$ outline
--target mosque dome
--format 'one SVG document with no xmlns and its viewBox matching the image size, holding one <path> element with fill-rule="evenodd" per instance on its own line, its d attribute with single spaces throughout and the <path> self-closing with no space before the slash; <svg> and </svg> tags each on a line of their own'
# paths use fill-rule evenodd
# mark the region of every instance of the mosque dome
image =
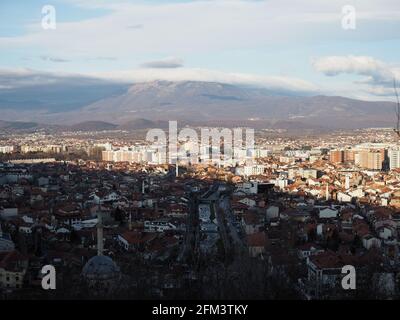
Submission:
<svg viewBox="0 0 400 320">
<path fill-rule="evenodd" d="M 118 278 L 120 273 L 120 269 L 119 268 L 110 257 L 102 255 L 98 255 L 91 258 L 85 265 L 82 271 L 82 274 L 85 279 L 89 281 L 94 281 L 113 280 Z"/>
</svg>

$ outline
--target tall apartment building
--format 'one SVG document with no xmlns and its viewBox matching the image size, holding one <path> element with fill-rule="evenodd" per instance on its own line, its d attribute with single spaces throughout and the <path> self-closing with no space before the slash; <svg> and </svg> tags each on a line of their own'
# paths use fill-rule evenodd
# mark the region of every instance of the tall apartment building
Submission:
<svg viewBox="0 0 400 320">
<path fill-rule="evenodd" d="M 344 161 L 344 150 L 335 149 L 330 151 L 330 162 L 335 163 L 343 163 Z"/>
<path fill-rule="evenodd" d="M 34 146 L 28 145 L 22 145 L 21 148 L 21 152 L 24 153 L 36 152 L 55 153 L 61 153 L 67 151 L 67 147 L 66 146 L 58 145 L 32 145 Z"/>
<path fill-rule="evenodd" d="M 355 151 L 351 149 L 347 149 L 345 150 L 344 151 L 344 162 L 354 162 L 355 160 Z"/>
<path fill-rule="evenodd" d="M 264 174 L 265 170 L 265 166 L 263 165 L 254 165 L 252 166 L 244 166 L 243 171 L 244 175 L 247 176 L 256 175 L 260 175 Z"/>
<path fill-rule="evenodd" d="M 102 159 L 103 161 L 116 162 L 133 162 L 138 163 L 142 161 L 143 157 L 141 152 L 126 150 L 116 150 L 112 151 L 103 151 L 102 154 Z"/>
<path fill-rule="evenodd" d="M 0 146 L 0 153 L 12 153 L 14 151 L 14 147 L 12 146 Z"/>
<path fill-rule="evenodd" d="M 363 168 L 371 170 L 382 170 L 385 159 L 385 157 L 386 153 L 384 149 L 380 150 L 376 149 L 378 150 L 361 150 L 356 153 L 355 158 L 355 164 Z"/>
<path fill-rule="evenodd" d="M 400 146 L 398 146 L 390 149 L 389 149 L 388 153 L 390 170 L 400 168 Z"/>
</svg>

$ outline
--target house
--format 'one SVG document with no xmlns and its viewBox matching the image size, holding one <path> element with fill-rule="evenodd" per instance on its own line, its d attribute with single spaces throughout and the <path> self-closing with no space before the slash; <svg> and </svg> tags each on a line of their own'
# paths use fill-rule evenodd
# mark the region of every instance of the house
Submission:
<svg viewBox="0 0 400 320">
<path fill-rule="evenodd" d="M 351 202 L 353 197 L 350 195 L 346 193 L 340 192 L 338 192 L 337 195 L 337 201 L 342 202 Z"/>
<path fill-rule="evenodd" d="M 202 232 L 209 233 L 217 233 L 218 231 L 218 227 L 215 223 L 211 222 L 203 222 L 200 224 L 200 228 Z"/>
<path fill-rule="evenodd" d="M 2 252 L 13 251 L 15 248 L 15 246 L 9 234 L 3 233 L 0 229 L 0 252 Z"/>
<path fill-rule="evenodd" d="M 248 208 L 248 206 L 242 203 L 237 202 L 233 202 L 231 205 L 231 208 L 234 214 L 236 215 L 240 215 L 244 213 Z"/>
<path fill-rule="evenodd" d="M 279 208 L 280 207 L 271 205 L 270 207 L 269 205 L 266 211 L 266 215 L 267 219 L 271 219 L 278 218 L 279 216 Z"/>
<path fill-rule="evenodd" d="M 77 204 L 72 203 L 68 203 L 60 206 L 55 210 L 55 217 L 58 222 L 70 225 L 74 224 L 79 223 L 82 221 L 81 209 L 79 205 Z"/>
<path fill-rule="evenodd" d="M 90 197 L 94 203 L 103 203 L 117 201 L 120 199 L 120 196 L 115 192 L 114 191 L 110 192 L 104 191 L 100 191 L 102 192 L 96 192 L 92 194 L 91 195 Z"/>
<path fill-rule="evenodd" d="M 177 226 L 172 223 L 168 221 L 145 221 L 144 224 L 144 231 L 147 232 L 164 232 L 170 230 L 176 230 L 177 228 Z"/>
<path fill-rule="evenodd" d="M 259 217 L 256 213 L 252 212 L 247 212 L 242 216 L 242 220 L 241 223 L 244 229 L 246 234 L 252 234 L 258 232 L 263 225 L 260 221 Z"/>
<path fill-rule="evenodd" d="M 258 192 L 258 186 L 257 182 L 243 182 L 245 183 L 238 184 L 234 194 L 241 194 L 241 193 L 250 195 L 251 194 L 257 194 Z"/>
<path fill-rule="evenodd" d="M 26 273 L 28 265 L 28 257 L 24 256 L 14 249 L 13 251 L 4 252 L 0 252 L 0 288 L 18 289 L 23 287 L 23 283 L 24 277 Z"/>
<path fill-rule="evenodd" d="M 324 252 L 324 249 L 322 248 L 318 245 L 314 243 L 307 243 L 298 247 L 298 255 L 300 259 L 305 259 L 313 255 L 316 255 Z"/>
<path fill-rule="evenodd" d="M 255 233 L 247 235 L 247 244 L 249 252 L 250 257 L 257 257 L 262 256 L 265 252 L 265 250 L 267 242 L 267 237 L 264 231 Z"/>
<path fill-rule="evenodd" d="M 379 238 L 386 240 L 392 239 L 397 235 L 396 230 L 396 229 L 391 226 L 380 226 L 382 227 L 378 227 L 376 230 L 378 234 Z"/>
<path fill-rule="evenodd" d="M 33 225 L 29 223 L 23 222 L 19 224 L 19 228 L 18 228 L 20 233 L 25 234 L 32 234 L 33 229 Z"/>
<path fill-rule="evenodd" d="M 180 204 L 170 204 L 167 209 L 167 216 L 176 217 L 187 217 L 188 213 L 188 208 L 186 205 Z"/>
<path fill-rule="evenodd" d="M 203 222 L 210 222 L 211 213 L 210 206 L 211 205 L 205 204 L 200 204 L 198 208 L 199 208 L 199 219 Z"/>
<path fill-rule="evenodd" d="M 335 288 L 340 288 L 340 282 L 342 278 L 342 268 L 346 265 L 356 265 L 356 261 L 354 257 L 350 255 L 334 253 L 331 250 L 317 255 L 310 256 L 307 262 L 307 272 L 308 270 L 306 290 L 305 294 L 308 299 L 322 299 L 330 297 L 330 295 Z"/>
<path fill-rule="evenodd" d="M 14 207 L 8 207 L 4 208 L 0 208 L 0 217 L 4 219 L 12 218 L 18 216 L 18 208 Z"/>
<path fill-rule="evenodd" d="M 336 218 L 338 215 L 338 210 L 332 208 L 326 207 L 324 208 L 320 208 L 319 211 L 319 218 Z"/>
<path fill-rule="evenodd" d="M 254 207 L 256 205 L 256 201 L 253 199 L 249 197 L 245 197 L 237 201 L 240 203 L 247 205 L 249 207 Z"/>
<path fill-rule="evenodd" d="M 381 240 L 369 234 L 368 234 L 362 237 L 362 243 L 365 249 L 369 250 L 372 248 L 380 248 L 381 246 Z"/>
<path fill-rule="evenodd" d="M 37 181 L 38 186 L 40 187 L 47 186 L 49 184 L 50 180 L 48 177 L 40 177 Z"/>
<path fill-rule="evenodd" d="M 304 222 L 310 218 L 311 216 L 311 214 L 309 210 L 301 208 L 293 209 L 289 208 L 291 209 L 287 209 L 280 213 L 280 217 L 284 219 L 289 219 L 295 221 Z"/>
<path fill-rule="evenodd" d="M 132 251 L 141 250 L 152 241 L 157 238 L 157 234 L 148 232 L 147 233 L 136 230 L 132 230 L 134 231 L 129 231 L 124 233 L 117 236 L 117 240 L 120 245 L 127 251 Z"/>
</svg>

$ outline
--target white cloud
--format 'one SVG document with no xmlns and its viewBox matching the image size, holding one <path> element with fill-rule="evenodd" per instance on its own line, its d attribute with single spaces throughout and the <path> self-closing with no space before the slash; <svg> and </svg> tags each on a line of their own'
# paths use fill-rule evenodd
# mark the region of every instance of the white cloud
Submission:
<svg viewBox="0 0 400 320">
<path fill-rule="evenodd" d="M 39 47 L 47 50 L 49 55 L 59 56 L 67 52 L 72 56 L 92 55 L 127 55 L 138 53 L 161 52 L 178 56 L 186 52 L 207 52 L 242 48 L 247 49 L 277 44 L 306 41 L 316 43 L 325 42 L 343 38 L 348 40 L 349 35 L 341 27 L 341 8 L 349 1 L 341 0 L 322 1 L 318 0 L 272 0 L 266 1 L 226 0 L 210 1 L 171 3 L 154 3 L 141 1 L 137 2 L 72 1 L 72 3 L 91 8 L 105 8 L 111 11 L 105 16 L 67 23 L 57 22 L 57 30 L 41 30 L 40 20 L 28 29 L 28 33 L 21 36 L 0 38 L 0 48 L 25 47 Z M 400 29 L 386 21 L 400 22 L 400 13 L 398 7 L 398 0 L 372 0 L 368 1 L 354 1 L 358 18 L 361 22 L 353 36 L 359 39 L 388 39 L 400 36 Z M 371 33 L 371 28 L 378 32 Z"/>
<path fill-rule="evenodd" d="M 59 63 L 69 62 L 69 60 L 57 57 L 43 55 L 39 58 L 44 61 L 48 61 L 52 62 Z"/>
<path fill-rule="evenodd" d="M 240 85 L 266 88 L 273 92 L 297 94 L 301 95 L 308 94 L 315 94 L 319 93 L 319 88 L 311 82 L 296 78 L 277 76 L 261 76 L 249 74 L 237 73 L 228 73 L 204 69 L 191 69 L 187 68 L 165 69 L 149 68 L 151 69 L 136 69 L 129 71 L 117 71 L 101 73 L 85 74 L 80 74 L 53 72 L 45 72 L 27 69 L 20 69 L 10 70 L 0 69 L 0 86 L 7 86 L 11 88 L 15 88 L 40 85 L 59 84 L 65 85 L 81 83 L 97 83 L 102 82 L 129 83 L 146 82 L 158 80 L 179 81 L 194 81 L 217 82 L 235 85 Z"/>
<path fill-rule="evenodd" d="M 361 92 L 368 95 L 370 99 L 374 97 L 392 99 L 394 95 L 393 83 L 394 79 L 400 79 L 400 68 L 371 57 L 365 56 L 357 56 L 350 55 L 346 56 L 328 56 L 312 60 L 313 67 L 318 71 L 328 76 L 337 76 L 341 74 L 351 74 L 361 76 L 362 78 L 354 83 L 358 88 L 358 96 Z"/>
<path fill-rule="evenodd" d="M 351 55 L 347 56 L 328 56 L 317 59 L 312 62 L 313 65 L 316 70 L 323 73 L 328 76 L 335 76 L 341 74 L 354 74 L 366 76 L 366 82 L 381 83 L 393 82 L 396 71 L 390 67 L 390 66 L 383 62 L 374 58 L 365 56 L 354 56 Z"/>
<path fill-rule="evenodd" d="M 178 68 L 183 67 L 183 60 L 179 58 L 173 57 L 169 57 L 164 59 L 159 60 L 146 62 L 142 64 L 141 65 L 142 68 L 156 68 L 163 69 L 174 68 Z"/>
<path fill-rule="evenodd" d="M 176 69 L 139 69 L 128 71 L 117 71 L 102 73 L 95 73 L 94 76 L 121 81 L 140 82 L 144 82 L 158 80 L 181 81 L 200 81 L 217 82 L 238 85 L 243 85 L 267 88 L 276 91 L 282 92 L 303 94 L 318 93 L 319 87 L 310 82 L 298 78 L 278 76 L 264 76 L 242 73 L 228 73 L 219 71 L 195 68 L 180 68 Z"/>
<path fill-rule="evenodd" d="M 106 83 L 105 79 L 101 79 L 88 75 L 60 72 L 46 72 L 22 68 L 18 69 L 0 69 L 0 89 L 16 89 L 26 87 L 51 85 L 68 86 L 72 85 L 76 86 L 78 84 L 80 85 Z"/>
</svg>

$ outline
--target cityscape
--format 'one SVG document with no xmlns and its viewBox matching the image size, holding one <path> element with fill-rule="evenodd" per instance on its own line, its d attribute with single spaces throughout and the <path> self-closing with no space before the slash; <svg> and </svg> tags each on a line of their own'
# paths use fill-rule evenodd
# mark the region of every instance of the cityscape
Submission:
<svg viewBox="0 0 400 320">
<path fill-rule="evenodd" d="M 200 299 L 315 299 L 338 298 L 393 299 L 398 297 L 399 258 L 398 251 L 398 232 L 400 200 L 400 148 L 392 128 L 352 130 L 313 136 L 270 138 L 271 131 L 257 134 L 251 165 L 245 152 L 232 163 L 207 161 L 187 164 L 161 162 L 155 151 L 147 147 L 148 143 L 137 134 L 117 131 L 51 133 L 47 132 L 3 133 L 1 139 L 1 276 L 2 296 L 7 297 L 42 298 L 101 297 L 158 298 L 182 299 L 188 296 Z M 58 291 L 42 291 L 41 265 L 56 265 Z M 344 290 L 341 285 L 342 267 L 350 264 L 357 269 L 357 290 Z"/>
<path fill-rule="evenodd" d="M 237 301 L 318 300 L 400 300 L 400 72 L 398 54 L 400 47 L 400 7 L 398 1 L 386 0 L 320 2 L 279 0 L 260 1 L 234 0 L 137 1 L 133 0 L 105 1 L 57 0 L 50 3 L 34 0 L 24 8 L 12 1 L 4 0 L 0 5 L 0 300 L 120 300 L 156 302 L 152 314 L 180 316 L 195 312 L 181 301 L 199 301 L 201 315 L 247 314 L 253 305 Z M 217 305 L 201 305 L 201 301 L 222 301 Z"/>
</svg>

